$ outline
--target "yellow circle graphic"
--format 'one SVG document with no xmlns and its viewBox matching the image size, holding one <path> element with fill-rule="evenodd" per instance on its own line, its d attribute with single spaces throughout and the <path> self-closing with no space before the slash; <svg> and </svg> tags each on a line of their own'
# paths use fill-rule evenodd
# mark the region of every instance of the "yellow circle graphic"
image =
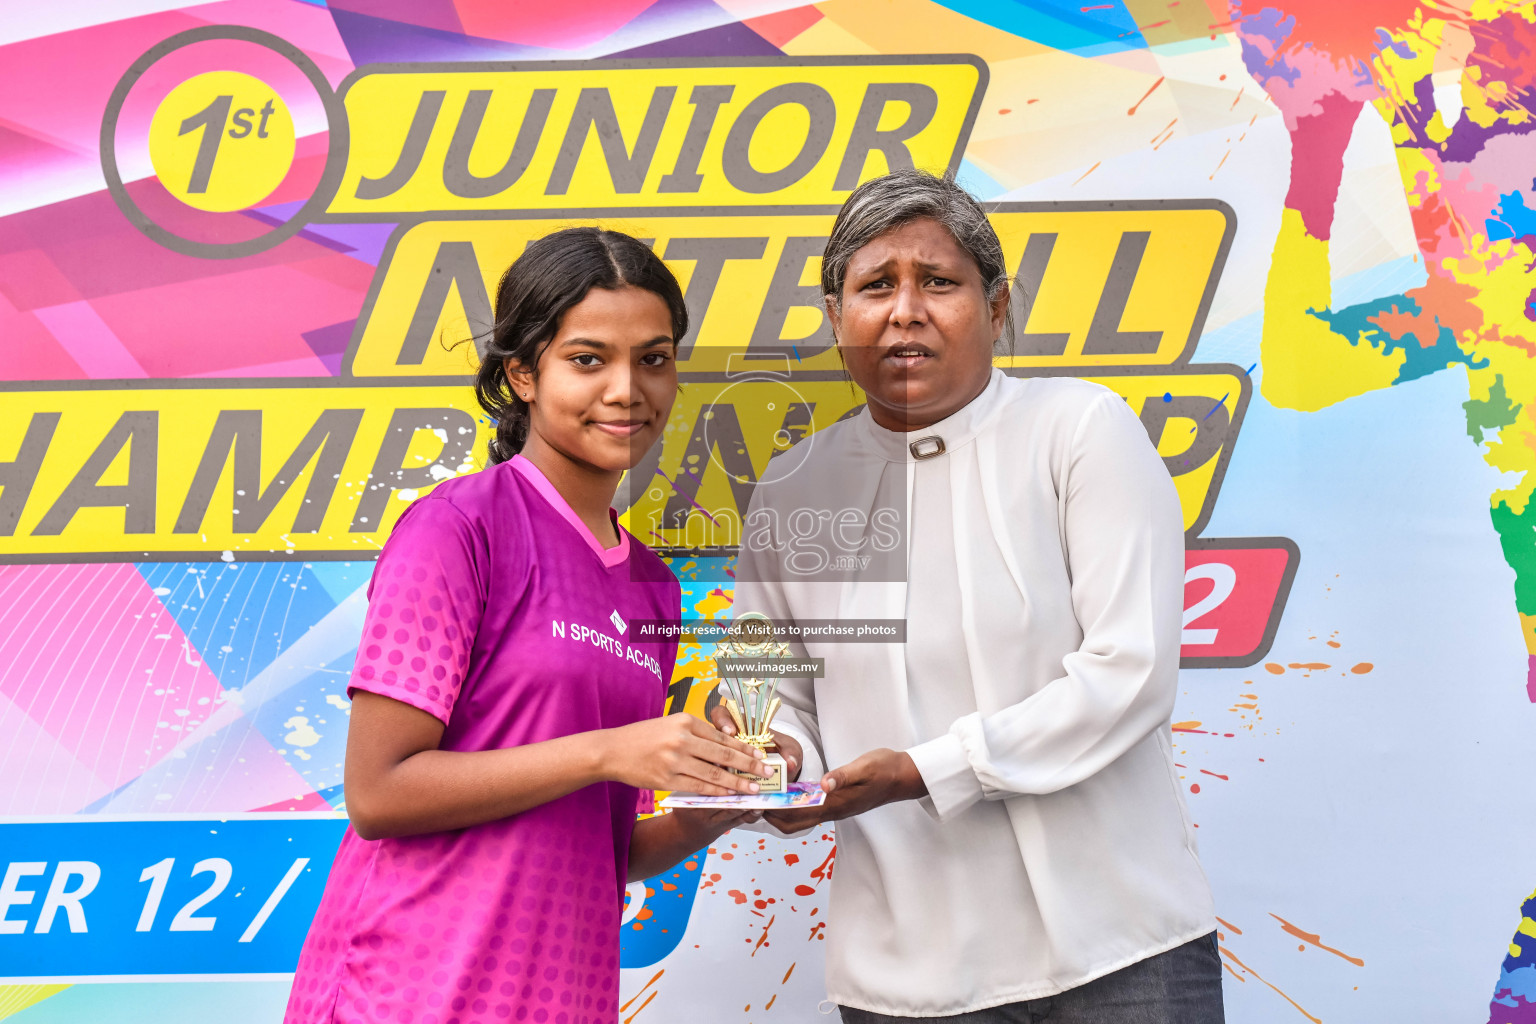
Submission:
<svg viewBox="0 0 1536 1024">
<path fill-rule="evenodd" d="M 295 130 L 291 114 L 277 91 L 255 77 L 232 71 L 216 71 L 198 75 L 176 86 L 159 105 L 150 123 L 149 154 L 158 179 L 169 192 L 188 205 L 205 211 L 226 212 L 249 208 L 269 196 L 287 175 L 295 155 Z"/>
</svg>

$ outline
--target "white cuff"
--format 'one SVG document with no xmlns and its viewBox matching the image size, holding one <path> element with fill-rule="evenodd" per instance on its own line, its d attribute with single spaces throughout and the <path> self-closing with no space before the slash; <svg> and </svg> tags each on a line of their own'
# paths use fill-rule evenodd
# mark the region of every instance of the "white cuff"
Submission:
<svg viewBox="0 0 1536 1024">
<path fill-rule="evenodd" d="M 938 821 L 943 822 L 951 819 L 983 798 L 983 789 L 969 761 L 964 745 L 956 735 L 948 733 L 906 750 L 927 786 L 928 796 L 919 801 L 925 810 Z"/>
</svg>

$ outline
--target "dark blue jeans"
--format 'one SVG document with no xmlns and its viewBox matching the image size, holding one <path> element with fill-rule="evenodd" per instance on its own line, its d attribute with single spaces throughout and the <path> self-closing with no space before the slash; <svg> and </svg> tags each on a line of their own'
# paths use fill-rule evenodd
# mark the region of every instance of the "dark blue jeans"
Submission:
<svg viewBox="0 0 1536 1024">
<path fill-rule="evenodd" d="M 1054 996 L 1022 1001 L 944 1017 L 899 1017 L 839 1006 L 843 1024 L 1224 1024 L 1221 965 L 1215 932 Z"/>
</svg>

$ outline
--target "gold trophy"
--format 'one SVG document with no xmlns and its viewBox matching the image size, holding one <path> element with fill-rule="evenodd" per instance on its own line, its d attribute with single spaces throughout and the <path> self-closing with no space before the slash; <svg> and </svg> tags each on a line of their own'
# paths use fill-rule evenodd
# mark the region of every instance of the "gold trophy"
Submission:
<svg viewBox="0 0 1536 1024">
<path fill-rule="evenodd" d="M 773 623 L 766 615 L 754 612 L 737 616 L 729 636 L 717 643 L 715 654 L 717 669 L 728 694 L 722 702 L 736 726 L 738 739 L 756 748 L 771 774 L 766 780 L 755 776 L 761 793 L 785 792 L 787 783 L 786 761 L 779 753 L 766 751 L 775 741 L 769 726 L 781 703 L 776 693 L 780 676 L 763 663 L 769 659 L 790 658 L 789 644 L 773 639 Z"/>
</svg>

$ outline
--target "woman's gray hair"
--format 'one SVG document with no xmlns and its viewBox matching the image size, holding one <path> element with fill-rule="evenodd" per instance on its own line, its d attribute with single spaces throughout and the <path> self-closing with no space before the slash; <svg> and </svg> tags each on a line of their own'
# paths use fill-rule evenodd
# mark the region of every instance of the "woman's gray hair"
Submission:
<svg viewBox="0 0 1536 1024">
<path fill-rule="evenodd" d="M 821 272 L 821 289 L 839 309 L 848 266 L 854 254 L 873 240 L 914 220 L 929 218 L 943 225 L 978 266 L 988 302 L 993 300 L 1010 285 L 1002 246 L 980 202 L 948 176 L 939 177 L 919 169 L 899 170 L 866 182 L 854 190 L 840 209 L 824 251 Z M 1004 334 L 1012 335 L 1011 309 Z"/>
</svg>

